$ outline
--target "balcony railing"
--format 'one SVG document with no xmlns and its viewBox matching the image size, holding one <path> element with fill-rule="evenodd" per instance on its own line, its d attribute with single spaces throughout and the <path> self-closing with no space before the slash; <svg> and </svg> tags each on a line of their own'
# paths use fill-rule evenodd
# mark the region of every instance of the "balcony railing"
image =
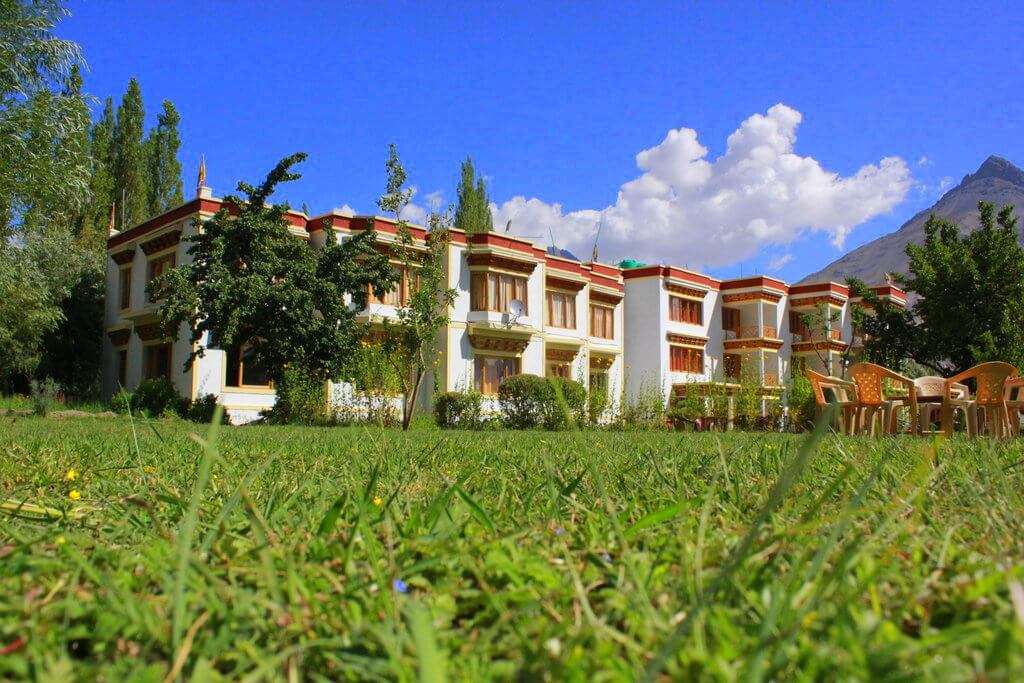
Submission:
<svg viewBox="0 0 1024 683">
<path fill-rule="evenodd" d="M 764 373 L 763 378 L 763 386 L 767 386 L 772 387 L 780 386 L 778 374 L 774 373 Z"/>
<path fill-rule="evenodd" d="M 791 333 L 791 342 L 796 343 L 830 340 L 837 341 L 841 340 L 841 330 L 837 329 L 831 329 L 826 332 L 818 331 L 813 332 L 805 329 L 797 331 Z"/>
<path fill-rule="evenodd" d="M 778 339 L 777 328 L 770 326 L 746 325 L 739 328 L 736 338 L 745 339 L 755 339 L 759 338 Z M 730 337 L 726 336 L 727 340 Z"/>
</svg>

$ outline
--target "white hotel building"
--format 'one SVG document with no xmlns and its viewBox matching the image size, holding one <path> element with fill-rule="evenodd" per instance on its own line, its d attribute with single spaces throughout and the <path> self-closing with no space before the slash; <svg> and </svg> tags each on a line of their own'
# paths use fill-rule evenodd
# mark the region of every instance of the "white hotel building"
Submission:
<svg viewBox="0 0 1024 683">
<path fill-rule="evenodd" d="M 467 234 L 452 230 L 446 257 L 448 284 L 458 293 L 448 313 L 450 323 L 438 338 L 438 381 L 428 376 L 421 392 L 423 407 L 430 406 L 433 391 L 463 391 L 474 388 L 493 397 L 502 378 L 519 373 L 572 378 L 589 387 L 605 386 L 614 412 L 620 399 L 654 389 L 667 398 L 673 390 L 692 382 L 733 380 L 743 372 L 755 373 L 767 393 L 775 392 L 794 362 L 838 372 L 837 359 L 854 339 L 849 311 L 852 304 L 847 287 L 832 283 L 790 286 L 769 276 L 724 280 L 666 265 L 630 269 L 557 257 L 529 240 L 498 233 Z M 133 390 L 145 377 L 167 377 L 185 398 L 215 394 L 235 422 L 249 421 L 274 403 L 275 393 L 258 371 L 246 365 L 246 349 L 210 349 L 187 370 L 183 366 L 191 350 L 187 329 L 180 330 L 176 340 L 163 337 L 157 322 L 157 304 L 147 299 L 146 284 L 162 271 L 188 260 L 186 237 L 223 206 L 204 186 L 194 200 L 108 238 L 103 387 L 108 397 L 121 386 Z M 311 218 L 293 210 L 286 215 L 292 233 L 317 245 L 329 239 L 343 240 L 367 228 L 372 217 L 335 212 Z M 802 328 L 799 312 L 812 310 L 821 302 L 839 314 L 826 339 Z M 374 297 L 359 317 L 372 325 L 394 315 L 404 293 L 404 285 L 379 301 Z M 379 243 L 395 240 L 395 222 L 377 216 L 373 220 Z M 876 290 L 895 301 L 905 302 L 903 291 L 885 285 Z M 326 392 L 336 400 L 352 394 L 348 385 L 336 385 Z M 522 316 L 508 315 L 511 300 L 523 302 Z M 413 225 L 413 238 L 423 244 L 428 231 Z"/>
</svg>

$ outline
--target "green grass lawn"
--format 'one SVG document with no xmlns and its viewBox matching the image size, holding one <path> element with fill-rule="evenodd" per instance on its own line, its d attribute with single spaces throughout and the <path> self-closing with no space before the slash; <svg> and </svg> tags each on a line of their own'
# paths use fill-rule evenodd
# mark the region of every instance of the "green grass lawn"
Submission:
<svg viewBox="0 0 1024 683">
<path fill-rule="evenodd" d="M 83 419 L 4 418 L 0 426 L 0 499 L 33 505 L 0 513 L 0 652 L 0 678 L 210 679 L 528 679 L 623 680 L 645 675 L 713 679 L 870 678 L 997 679 L 1018 677 L 1024 665 L 1024 449 L 1021 442 L 840 439 L 762 434 L 411 432 L 365 428 L 224 427 L 213 445 L 202 446 L 206 428 L 184 422 Z"/>
</svg>

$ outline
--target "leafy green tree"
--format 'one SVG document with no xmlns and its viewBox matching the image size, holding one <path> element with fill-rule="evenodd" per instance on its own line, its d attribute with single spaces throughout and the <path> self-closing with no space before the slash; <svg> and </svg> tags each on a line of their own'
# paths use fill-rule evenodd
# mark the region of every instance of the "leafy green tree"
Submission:
<svg viewBox="0 0 1024 683">
<path fill-rule="evenodd" d="M 454 227 L 469 234 L 493 231 L 493 220 L 489 206 L 490 202 L 483 177 L 477 177 L 471 157 L 467 157 L 461 167 L 461 176 L 457 191 L 458 202 L 454 219 Z"/>
<path fill-rule="evenodd" d="M 41 0 L 29 3 L 0 0 L 0 159 L 0 240 L 5 240 L 17 233 L 37 228 L 47 228 L 55 222 L 64 223 L 84 205 L 88 195 L 88 163 L 82 143 L 89 124 L 88 110 L 81 95 L 80 52 L 74 43 L 53 37 L 53 27 L 67 13 L 56 0 Z"/>
<path fill-rule="evenodd" d="M 431 213 L 430 230 L 425 248 L 416 245 L 408 225 L 400 216 L 412 197 L 412 190 L 405 188 L 406 175 L 395 146 L 391 144 L 387 164 L 387 191 L 378 201 L 378 207 L 395 217 L 398 238 L 394 251 L 409 282 L 407 301 L 397 308 L 397 324 L 384 320 L 383 348 L 385 357 L 392 361 L 403 398 L 402 427 L 408 429 L 414 414 L 424 376 L 436 369 L 438 354 L 438 337 L 449 321 L 448 310 L 454 303 L 456 291 L 448 286 L 444 260 L 449 242 L 450 214 Z"/>
<path fill-rule="evenodd" d="M 111 198 L 118 208 L 118 224 L 120 229 L 125 229 L 145 220 L 148 215 L 148 169 L 146 149 L 143 140 L 144 118 L 144 108 L 140 86 L 136 79 L 131 78 L 118 110 L 114 137 L 113 182 L 114 194 Z"/>
<path fill-rule="evenodd" d="M 183 203 L 183 184 L 181 174 L 181 166 L 178 156 L 180 141 L 178 126 L 180 122 L 180 116 L 170 100 L 164 100 L 157 126 L 152 130 L 147 140 L 148 181 L 148 215 L 155 216 Z"/>
<path fill-rule="evenodd" d="M 244 198 L 234 195 L 224 198 L 224 207 L 188 239 L 191 262 L 172 269 L 151 286 L 151 292 L 162 301 L 160 316 L 165 329 L 173 336 L 185 324 L 195 345 L 208 341 L 209 346 L 229 349 L 245 343 L 252 344 L 254 365 L 262 368 L 279 384 L 287 370 L 317 382 L 341 379 L 353 350 L 364 337 L 366 326 L 355 320 L 356 312 L 365 308 L 370 286 L 381 295 L 395 285 L 395 274 L 386 257 L 375 250 L 372 230 L 338 244 L 332 239 L 319 249 L 289 231 L 285 204 L 267 204 L 277 185 L 300 177 L 290 169 L 307 157 L 301 152 L 281 160 L 257 188 L 243 181 L 237 185 Z M 199 344 L 186 363 L 186 367 L 205 352 Z"/>
<path fill-rule="evenodd" d="M 109 217 L 114 195 L 113 165 L 115 118 L 112 97 L 105 100 L 102 116 L 91 128 L 89 149 L 90 165 L 90 198 L 79 219 L 76 229 L 81 241 L 97 251 L 104 252 L 108 233 Z"/>
<path fill-rule="evenodd" d="M 50 372 L 62 385 L 70 379 L 51 367 L 42 368 L 43 373 L 36 372 L 41 360 L 46 356 L 87 354 L 81 359 L 82 367 L 88 366 L 98 374 L 99 354 L 90 355 L 99 339 L 99 327 L 102 323 L 102 311 L 93 310 L 94 316 L 89 323 L 78 329 L 90 332 L 66 337 L 63 343 L 52 343 L 63 325 L 76 328 L 69 313 L 71 298 L 90 296 L 83 285 L 101 279 L 102 261 L 98 255 L 77 247 L 71 233 L 66 230 L 55 229 L 47 232 L 33 231 L 20 240 L 0 243 L 0 349 L 0 379 L 9 387 L 24 387 L 32 376 Z M 76 354 L 68 354 L 69 345 L 75 346 Z M 82 383 L 88 385 L 93 380 L 87 379 Z M 79 385 L 69 386 L 75 392 Z"/>
<path fill-rule="evenodd" d="M 925 223 L 925 242 L 920 245 L 908 244 L 909 274 L 895 276 L 897 284 L 918 296 L 911 311 L 903 311 L 881 300 L 859 282 L 851 283 L 871 307 L 875 315 L 856 313 L 855 323 L 866 335 L 865 351 L 870 358 L 889 361 L 909 359 L 944 375 L 951 375 L 984 361 L 1003 360 L 1021 366 L 1024 361 L 1024 249 L 1019 245 L 1017 222 L 1012 206 L 1004 206 L 997 214 L 992 203 L 979 202 L 979 229 L 966 234 L 948 220 L 933 216 Z"/>
</svg>

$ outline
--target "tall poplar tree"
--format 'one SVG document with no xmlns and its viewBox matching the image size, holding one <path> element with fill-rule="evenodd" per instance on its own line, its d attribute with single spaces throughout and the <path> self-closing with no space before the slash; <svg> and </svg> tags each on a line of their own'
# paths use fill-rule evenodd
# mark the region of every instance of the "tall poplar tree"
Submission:
<svg viewBox="0 0 1024 683">
<path fill-rule="evenodd" d="M 144 220 L 148 215 L 147 162 L 143 139 L 144 111 L 141 89 L 136 79 L 132 77 L 118 109 L 114 140 L 113 188 L 114 194 L 112 199 L 118 208 L 118 226 L 122 229 L 132 226 Z"/>
<path fill-rule="evenodd" d="M 493 231 L 493 221 L 489 207 L 489 200 L 484 179 L 476 176 L 475 169 L 471 158 L 467 157 L 461 167 L 461 176 L 457 191 L 458 202 L 454 222 L 454 227 L 469 234 Z"/>
<path fill-rule="evenodd" d="M 89 149 L 90 155 L 90 202 L 85 208 L 77 226 L 78 238 L 88 246 L 101 252 L 105 251 L 110 208 L 113 202 L 114 192 L 113 166 L 115 118 L 112 98 L 107 97 L 101 117 L 91 128 Z"/>
<path fill-rule="evenodd" d="M 183 202 L 183 184 L 181 174 L 181 165 L 178 159 L 178 153 L 180 146 L 178 127 L 180 116 L 170 100 L 164 100 L 162 110 L 159 116 L 157 125 L 151 132 L 147 142 L 148 164 L 148 212 L 150 216 L 157 215 Z"/>
</svg>

